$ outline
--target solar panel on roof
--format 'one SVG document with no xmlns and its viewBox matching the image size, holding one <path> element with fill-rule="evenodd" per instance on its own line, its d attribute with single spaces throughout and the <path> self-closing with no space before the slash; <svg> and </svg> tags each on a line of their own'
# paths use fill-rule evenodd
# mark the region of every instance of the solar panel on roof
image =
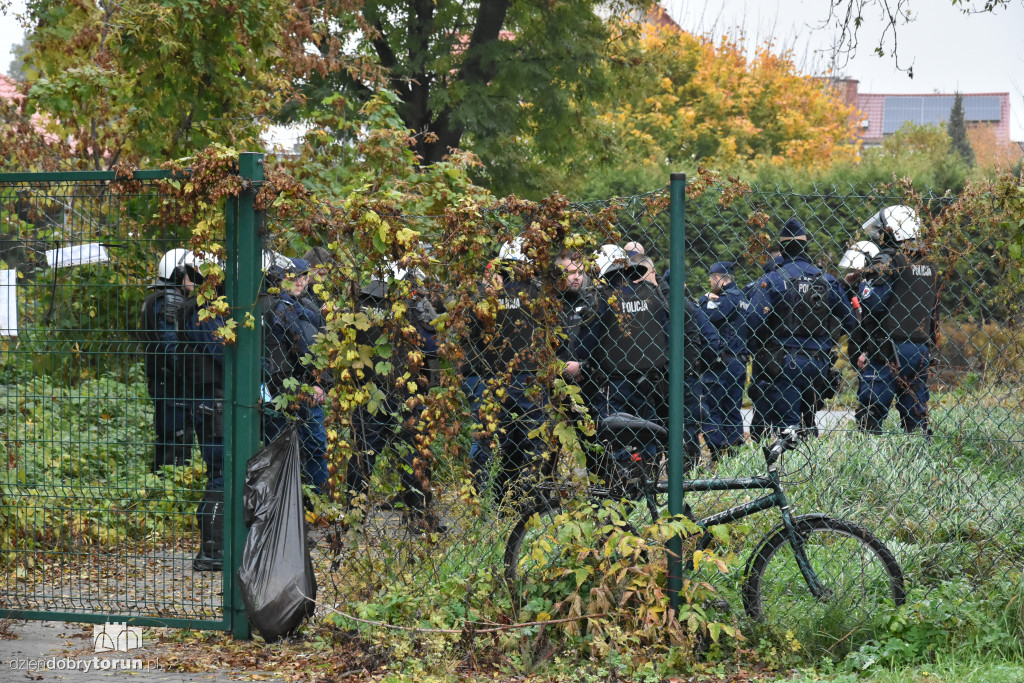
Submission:
<svg viewBox="0 0 1024 683">
<path fill-rule="evenodd" d="M 996 95 L 985 95 L 983 96 L 964 96 L 964 107 L 966 120 L 971 121 L 997 121 L 1001 120 L 1001 97 Z"/>
<path fill-rule="evenodd" d="M 892 134 L 907 122 L 919 125 L 941 125 L 948 122 L 954 101 L 954 96 L 888 96 L 884 99 L 883 122 L 883 134 Z M 997 95 L 963 95 L 963 104 L 966 121 L 1001 121 L 1001 98 Z"/>
</svg>

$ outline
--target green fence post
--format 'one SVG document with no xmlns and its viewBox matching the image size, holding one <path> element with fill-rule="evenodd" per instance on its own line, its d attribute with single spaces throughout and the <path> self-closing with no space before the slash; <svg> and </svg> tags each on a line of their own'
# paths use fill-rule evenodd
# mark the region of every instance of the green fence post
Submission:
<svg viewBox="0 0 1024 683">
<path fill-rule="evenodd" d="M 685 173 L 672 173 L 670 177 L 670 300 L 669 407 L 668 507 L 670 515 L 680 515 L 683 511 L 682 481 L 684 477 L 683 466 L 684 444 L 684 342 L 685 290 L 685 197 L 686 177 Z M 682 584 L 682 537 L 677 535 L 671 538 L 668 543 L 667 589 L 669 593 L 671 606 L 678 614 L 679 594 Z"/>
<path fill-rule="evenodd" d="M 234 638 L 251 639 L 251 630 L 237 583 L 236 576 L 247 534 L 243 521 L 242 498 L 247 462 L 259 447 L 260 425 L 257 407 L 261 379 L 260 360 L 261 318 L 256 315 L 254 329 L 245 328 L 243 323 L 247 313 L 254 313 L 260 285 L 262 253 L 260 235 L 264 215 L 255 209 L 255 196 L 264 177 L 264 156 L 258 153 L 241 153 L 239 157 L 239 172 L 243 186 L 237 197 L 229 198 L 226 208 L 226 244 L 227 254 L 226 295 L 231 306 L 232 318 L 238 322 L 236 342 L 227 346 L 225 356 L 225 503 L 224 612 Z"/>
</svg>

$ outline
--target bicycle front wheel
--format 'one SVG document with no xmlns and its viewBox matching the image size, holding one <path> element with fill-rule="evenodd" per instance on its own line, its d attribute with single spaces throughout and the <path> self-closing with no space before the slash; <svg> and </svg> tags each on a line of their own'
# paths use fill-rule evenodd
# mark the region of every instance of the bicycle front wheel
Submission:
<svg viewBox="0 0 1024 683">
<path fill-rule="evenodd" d="M 801 569 L 788 534 L 782 529 L 767 537 L 754 552 L 747 566 L 742 589 L 745 610 L 752 619 L 792 634 L 807 648 L 842 655 L 834 649 L 843 641 L 843 652 L 858 645 L 872 629 L 872 618 L 888 605 L 901 605 L 906 601 L 902 570 L 891 551 L 866 528 L 852 522 L 816 515 L 794 518 L 794 526 L 820 594 L 814 595 Z"/>
</svg>

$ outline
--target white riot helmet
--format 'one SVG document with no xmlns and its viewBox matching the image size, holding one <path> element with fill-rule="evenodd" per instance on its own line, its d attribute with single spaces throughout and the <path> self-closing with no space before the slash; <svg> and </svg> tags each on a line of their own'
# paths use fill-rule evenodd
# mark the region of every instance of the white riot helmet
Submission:
<svg viewBox="0 0 1024 683">
<path fill-rule="evenodd" d="M 191 281 L 195 284 L 199 284 L 205 279 L 205 275 L 201 271 L 202 266 L 209 264 L 214 264 L 221 265 L 219 260 L 214 254 L 207 252 L 200 252 L 198 256 L 193 252 L 189 250 L 182 258 L 181 266 Z"/>
<path fill-rule="evenodd" d="M 847 249 L 839 263 L 839 268 L 846 270 L 863 270 L 870 264 L 875 256 L 879 254 L 880 249 L 877 245 L 870 241 L 859 241 Z"/>
<path fill-rule="evenodd" d="M 177 248 L 169 251 L 163 255 L 158 265 L 158 277 L 164 280 L 175 282 L 180 282 L 184 271 L 185 260 L 187 255 L 191 255 L 191 251 L 184 248 Z"/>
<path fill-rule="evenodd" d="M 515 237 L 512 241 L 503 243 L 499 251 L 498 256 L 499 260 L 504 260 L 522 262 L 527 262 L 528 258 L 523 250 L 524 242 L 524 237 Z"/>
<path fill-rule="evenodd" d="M 626 267 L 630 265 L 629 256 L 623 248 L 613 244 L 605 244 L 598 251 L 594 253 L 595 266 L 599 277 L 604 277 L 609 274 Z"/>
<path fill-rule="evenodd" d="M 916 213 L 913 209 L 904 205 L 895 205 L 882 209 L 863 224 L 862 228 L 868 236 L 877 241 L 883 241 L 883 235 L 887 235 L 897 243 L 919 239 L 921 232 L 921 225 Z"/>
<path fill-rule="evenodd" d="M 276 268 L 283 272 L 291 268 L 292 264 L 291 259 L 273 250 L 264 250 L 262 256 L 262 269 L 266 272 Z"/>
</svg>

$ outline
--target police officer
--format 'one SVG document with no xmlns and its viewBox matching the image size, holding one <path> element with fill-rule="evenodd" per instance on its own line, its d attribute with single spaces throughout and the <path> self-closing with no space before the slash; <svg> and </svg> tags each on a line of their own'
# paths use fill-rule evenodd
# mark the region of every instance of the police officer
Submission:
<svg viewBox="0 0 1024 683">
<path fill-rule="evenodd" d="M 144 300 L 141 311 L 140 328 L 144 346 L 147 388 L 154 407 L 155 448 L 152 466 L 153 472 L 160 472 L 163 466 L 183 466 L 191 455 L 192 433 L 192 418 L 185 399 L 185 389 L 177 351 L 177 317 L 185 298 L 184 283 L 186 258 L 192 253 L 185 249 L 179 248 L 166 252 L 158 264 L 158 277 L 150 287 L 153 291 Z"/>
<path fill-rule="evenodd" d="M 852 366 L 858 369 L 858 374 L 863 373 L 858 364 L 858 360 L 862 354 L 871 354 L 874 342 L 879 336 L 876 329 L 877 321 L 859 305 L 859 288 L 870 271 L 874 259 L 880 252 L 879 246 L 869 241 L 859 241 L 849 247 L 844 253 L 838 265 L 843 274 L 842 280 L 845 285 L 859 325 L 847 340 L 847 356 Z M 858 426 L 863 423 L 866 407 L 858 401 L 855 413 L 855 421 Z"/>
<path fill-rule="evenodd" d="M 823 272 L 811 263 L 807 253 L 807 232 L 795 217 L 786 222 L 779 235 L 781 261 L 776 268 L 759 279 L 751 289 L 748 335 L 758 340 L 759 393 L 760 399 L 757 409 L 767 428 L 806 428 L 813 423 L 814 411 L 834 383 L 834 366 L 833 351 L 841 330 L 852 331 L 857 325 L 851 304 L 838 280 Z"/>
<path fill-rule="evenodd" d="M 713 367 L 720 368 L 725 347 L 720 335 L 703 310 L 687 297 L 684 303 L 683 394 L 684 472 L 690 473 L 697 465 L 700 457 L 700 432 L 708 412 L 701 395 L 701 375 L 707 369 Z M 671 271 L 667 270 L 658 282 L 659 291 L 666 297 L 670 289 Z"/>
<path fill-rule="evenodd" d="M 752 359 L 750 383 L 747 388 L 747 394 L 751 402 L 751 415 L 750 436 L 753 441 L 760 441 L 766 433 L 766 426 L 763 418 L 758 408 L 765 409 L 762 387 L 766 384 L 764 370 L 757 361 L 764 358 L 764 354 L 757 353 L 763 349 L 761 338 L 747 336 L 747 350 Z M 775 270 L 782 261 L 780 248 L 776 245 L 768 253 L 766 259 L 762 265 L 762 270 L 766 274 Z M 746 285 L 742 291 L 745 298 L 749 300 L 758 281 L 754 280 Z"/>
<path fill-rule="evenodd" d="M 196 514 L 200 531 L 201 543 L 199 552 L 192 562 L 194 571 L 218 571 L 222 570 L 223 546 L 223 409 L 224 387 L 224 342 L 215 332 L 225 323 L 219 315 L 210 316 L 203 320 L 200 314 L 203 308 L 194 296 L 186 300 L 179 311 L 178 336 L 178 353 L 184 379 L 186 400 L 191 407 L 191 415 L 201 454 L 206 465 L 207 483 L 203 499 L 198 506 Z M 213 261 L 213 257 L 206 254 L 196 257 L 190 252 L 182 259 L 184 287 L 189 290 L 204 281 L 203 266 Z"/>
<path fill-rule="evenodd" d="M 391 370 L 383 373 L 369 372 L 362 379 L 373 382 L 386 397 L 372 408 L 363 405 L 357 408 L 353 417 L 357 448 L 348 465 L 346 483 L 350 496 L 356 499 L 367 492 L 370 478 L 378 456 L 390 446 L 401 458 L 399 495 L 389 503 L 393 509 L 400 509 L 407 527 L 415 533 L 445 532 L 446 528 L 431 511 L 432 496 L 430 462 L 432 458 L 428 442 L 421 433 L 424 398 L 436 378 L 430 370 L 437 356 L 436 333 L 432 325 L 437 314 L 428 297 L 415 289 L 425 276 L 394 264 L 386 264 L 360 292 L 359 310 L 368 316 L 372 324 L 368 330 L 358 332 L 356 341 L 361 345 L 376 346 L 382 338 L 393 349 L 390 356 Z M 394 312 L 398 297 L 402 297 L 406 313 L 396 320 Z M 411 283 L 408 290 L 398 283 Z"/>
<path fill-rule="evenodd" d="M 743 420 L 741 412 L 743 394 L 746 383 L 746 368 L 748 357 L 746 342 L 746 317 L 749 306 L 745 296 L 734 282 L 732 271 L 735 263 L 726 261 L 713 264 L 709 270 L 710 292 L 702 297 L 697 304 L 717 330 L 724 346 L 720 364 L 709 367 L 701 377 L 701 390 L 702 402 L 707 411 L 702 427 L 705 441 L 709 446 L 713 460 L 718 460 L 726 452 L 743 441 Z"/>
<path fill-rule="evenodd" d="M 536 380 L 539 325 L 530 304 L 541 296 L 540 284 L 530 275 L 531 261 L 525 253 L 523 238 L 517 238 L 502 245 L 497 259 L 490 264 L 480 291 L 480 297 L 496 303 L 493 318 L 470 317 L 466 363 L 463 367 L 463 384 L 473 415 L 480 418 L 480 424 L 493 423 L 497 428 L 492 438 L 477 438 L 471 448 L 471 463 L 479 491 L 486 488 L 491 470 L 496 469 L 493 489 L 499 501 L 504 498 L 513 486 L 529 488 L 540 464 L 539 458 L 546 448 L 537 433 L 543 424 L 547 395 Z M 501 457 L 496 467 L 492 460 L 490 445 L 497 442 Z"/>
<path fill-rule="evenodd" d="M 906 205 L 885 207 L 863 225 L 865 232 L 879 243 L 881 250 L 872 262 L 873 276 L 860 286 L 859 299 L 864 312 L 875 321 L 869 344 L 858 358 L 858 366 L 863 369 L 858 395 L 858 402 L 864 406 L 860 428 L 878 434 L 895 398 L 903 429 L 908 433 L 919 430 L 929 434 L 928 413 L 929 391 L 927 377 L 931 359 L 930 345 L 936 344 L 938 293 L 938 271 L 927 259 L 920 241 L 921 226 L 915 211 Z"/>
<path fill-rule="evenodd" d="M 588 362 L 600 371 L 603 381 L 594 407 L 598 415 L 603 417 L 619 411 L 647 420 L 659 422 L 659 402 L 665 395 L 668 361 L 668 302 L 657 287 L 641 277 L 643 271 L 630 262 L 630 257 L 622 247 L 609 244 L 603 246 L 594 256 L 599 288 L 596 316 L 584 328 L 581 341 L 581 352 Z M 647 454 L 653 459 L 657 449 L 652 443 Z"/>
<path fill-rule="evenodd" d="M 292 379 L 310 387 L 310 394 L 297 397 L 283 414 L 264 414 L 264 440 L 269 444 L 288 426 L 289 418 L 297 420 L 302 456 L 304 481 L 312 486 L 317 493 L 323 491 L 328 477 L 323 406 L 326 396 L 320 376 L 313 367 L 302 362 L 303 357 L 313 355 L 312 346 L 323 322 L 318 313 L 305 307 L 298 300 L 308 283 L 309 264 L 302 259 L 292 258 L 286 270 L 281 274 L 280 293 L 275 297 L 261 299 L 260 307 L 263 312 L 265 357 L 268 364 L 267 389 L 271 397 L 295 392 L 285 387 L 285 380 Z"/>
</svg>

